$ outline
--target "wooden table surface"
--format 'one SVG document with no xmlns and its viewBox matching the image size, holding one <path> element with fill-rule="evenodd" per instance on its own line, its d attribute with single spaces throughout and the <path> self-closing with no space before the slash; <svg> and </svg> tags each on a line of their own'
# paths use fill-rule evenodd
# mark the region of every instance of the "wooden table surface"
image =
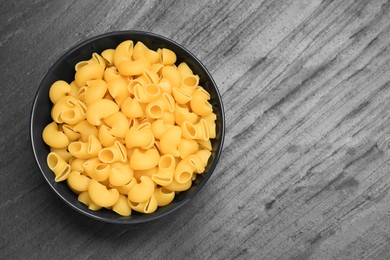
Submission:
<svg viewBox="0 0 390 260">
<path fill-rule="evenodd" d="M 291 1 L 173 1 L 67 1 L 20 0 L 0 2 L 0 73 L 1 77 L 0 196 L 0 259 L 7 259 L 130 259 L 181 259 L 185 257 L 191 259 L 390 259 L 390 2 L 380 0 L 344 1 L 311 0 Z M 186 206 L 170 216 L 154 222 L 136 226 L 110 225 L 87 218 L 65 205 L 50 188 L 42 176 L 33 157 L 29 135 L 30 108 L 40 82 L 50 67 L 67 49 L 86 38 L 106 32 L 131 29 L 150 31 L 173 39 L 193 52 L 206 66 L 213 76 L 221 92 L 226 112 L 226 135 L 223 153 L 216 170 L 203 190 Z"/>
</svg>

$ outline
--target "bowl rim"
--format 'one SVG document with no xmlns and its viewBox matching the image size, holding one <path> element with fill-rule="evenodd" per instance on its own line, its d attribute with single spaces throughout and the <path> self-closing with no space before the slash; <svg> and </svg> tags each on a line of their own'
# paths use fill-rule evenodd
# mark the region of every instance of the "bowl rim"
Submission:
<svg viewBox="0 0 390 260">
<path fill-rule="evenodd" d="M 194 198 L 205 185 L 213 173 L 219 161 L 223 148 L 225 133 L 225 115 L 222 97 L 214 80 L 204 64 L 192 53 L 182 45 L 164 36 L 150 32 L 138 30 L 122 30 L 120 31 L 113 31 L 97 35 L 78 42 L 64 52 L 50 67 L 40 82 L 39 86 L 36 91 L 30 113 L 30 123 L 29 132 L 33 154 L 42 175 L 53 191 L 69 206 L 78 212 L 86 216 L 106 223 L 119 224 L 137 224 L 149 222 L 162 218 L 178 210 L 188 203 L 188 201 Z M 36 111 L 38 95 L 43 87 L 43 83 L 57 66 L 65 60 L 74 51 L 99 39 L 114 36 L 124 36 L 127 35 L 140 35 L 148 37 L 153 37 L 170 43 L 183 50 L 188 56 L 199 64 L 210 79 L 214 89 L 215 89 L 217 100 L 221 108 L 221 115 L 220 144 L 215 154 L 215 161 L 208 171 L 212 173 L 205 177 L 203 180 L 192 193 L 169 210 L 158 215 L 150 214 L 147 218 L 123 219 L 126 217 L 115 219 L 107 218 L 93 214 L 86 209 L 81 209 L 66 199 L 52 184 L 45 174 L 44 170 L 39 162 L 34 140 L 33 132 L 33 128 L 34 115 Z"/>
</svg>

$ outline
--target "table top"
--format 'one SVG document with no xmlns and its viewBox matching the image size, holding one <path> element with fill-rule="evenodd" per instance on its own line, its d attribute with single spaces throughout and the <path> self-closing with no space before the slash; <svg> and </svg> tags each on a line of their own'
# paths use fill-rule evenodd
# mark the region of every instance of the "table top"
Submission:
<svg viewBox="0 0 390 260">
<path fill-rule="evenodd" d="M 146 258 L 180 259 L 184 257 L 199 259 L 209 258 L 302 259 L 390 259 L 390 47 L 390 3 L 385 1 L 325 1 L 313 0 L 291 1 L 146 1 L 66 1 L 18 1 L 0 2 L 1 135 L 0 140 L 1 161 L 0 166 L 0 255 L 2 259 L 33 258 Z M 48 186 L 34 160 L 29 137 L 29 124 L 32 102 L 40 82 L 50 67 L 68 48 L 85 39 L 105 32 L 130 29 L 150 31 L 170 38 L 186 47 L 200 59 L 212 74 L 220 90 L 226 112 L 226 133 L 224 149 L 216 170 L 202 191 L 188 204 L 174 214 L 154 222 L 133 226 L 107 224 L 87 218 L 65 205 Z"/>
</svg>

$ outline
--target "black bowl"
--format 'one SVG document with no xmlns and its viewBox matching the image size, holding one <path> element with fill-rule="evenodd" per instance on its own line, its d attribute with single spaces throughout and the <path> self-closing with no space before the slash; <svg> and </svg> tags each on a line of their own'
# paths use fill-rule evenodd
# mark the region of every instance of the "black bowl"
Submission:
<svg viewBox="0 0 390 260">
<path fill-rule="evenodd" d="M 87 40 L 73 47 L 62 56 L 51 68 L 42 81 L 36 95 L 33 105 L 31 114 L 30 131 L 33 151 L 39 167 L 44 177 L 54 192 L 70 206 L 77 211 L 95 219 L 107 222 L 114 223 L 132 224 L 145 222 L 158 219 L 175 211 L 181 207 L 191 199 L 201 190 L 208 180 L 213 172 L 216 166 L 222 150 L 225 124 L 222 100 L 216 85 L 210 74 L 205 67 L 196 57 L 183 47 L 177 43 L 167 38 L 151 33 L 139 31 L 120 31 L 118 32 L 112 32 L 100 35 Z M 141 41 L 151 49 L 156 50 L 163 47 L 170 49 L 176 53 L 177 57 L 177 65 L 181 62 L 186 62 L 193 71 L 200 76 L 200 85 L 204 87 L 211 95 L 210 101 L 217 116 L 216 127 L 217 136 L 212 141 L 212 154 L 207 166 L 204 174 L 198 176 L 190 189 L 177 195 L 172 203 L 164 207 L 159 207 L 155 213 L 149 215 L 133 212 L 131 216 L 127 217 L 123 217 L 111 211 L 103 209 L 98 211 L 91 211 L 83 204 L 78 201 L 77 196 L 68 187 L 66 183 L 56 183 L 54 180 L 54 175 L 47 165 L 46 158 L 50 151 L 48 146 L 44 142 L 42 138 L 42 132 L 45 126 L 52 121 L 50 114 L 52 106 L 48 95 L 51 84 L 58 80 L 64 80 L 69 83 L 73 81 L 75 72 L 74 67 L 77 62 L 90 59 L 93 52 L 101 53 L 104 49 L 114 48 L 120 43 L 126 40 Z"/>
</svg>

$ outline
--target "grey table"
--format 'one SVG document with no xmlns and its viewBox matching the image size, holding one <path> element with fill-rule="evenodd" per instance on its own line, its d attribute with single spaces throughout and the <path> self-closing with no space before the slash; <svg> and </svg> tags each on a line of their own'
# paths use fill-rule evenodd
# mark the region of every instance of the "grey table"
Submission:
<svg viewBox="0 0 390 260">
<path fill-rule="evenodd" d="M 363 1 L 206 1 L 67 1 L 19 0 L 0 2 L 0 73 L 1 77 L 0 194 L 0 259 L 108 258 L 215 259 L 229 258 L 282 259 L 390 259 L 390 2 L 379 0 Z M 212 178 L 194 200 L 176 213 L 159 221 L 137 226 L 108 225 L 87 218 L 68 207 L 51 190 L 40 173 L 33 156 L 29 138 L 29 119 L 33 98 L 41 80 L 50 67 L 68 48 L 89 37 L 110 31 L 127 29 L 146 30 L 169 37 L 188 48 L 203 61 L 214 77 L 222 95 L 226 111 L 227 131 L 223 155 Z"/>
</svg>

